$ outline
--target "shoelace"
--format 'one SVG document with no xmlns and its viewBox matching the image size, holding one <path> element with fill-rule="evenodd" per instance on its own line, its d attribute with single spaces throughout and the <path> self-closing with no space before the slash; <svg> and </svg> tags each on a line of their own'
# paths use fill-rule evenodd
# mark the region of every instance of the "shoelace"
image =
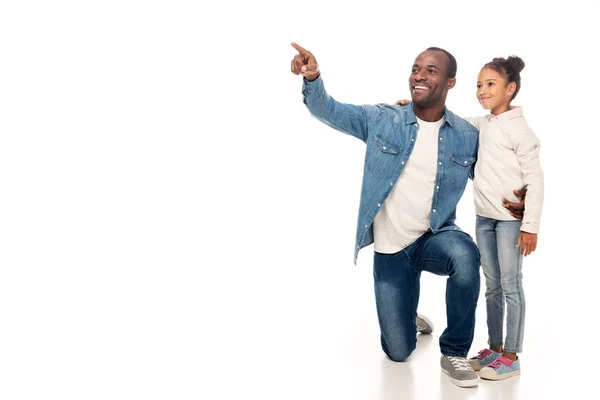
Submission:
<svg viewBox="0 0 600 400">
<path fill-rule="evenodd" d="M 457 357 L 450 357 L 449 355 L 448 359 L 452 364 L 455 370 L 460 371 L 473 371 L 472 367 L 470 365 L 466 359 L 467 358 Z"/>
<path fill-rule="evenodd" d="M 484 349 L 480 351 L 479 352 L 476 357 L 477 359 L 481 360 L 485 358 L 491 354 L 491 350 L 490 352 L 488 349 Z"/>
</svg>

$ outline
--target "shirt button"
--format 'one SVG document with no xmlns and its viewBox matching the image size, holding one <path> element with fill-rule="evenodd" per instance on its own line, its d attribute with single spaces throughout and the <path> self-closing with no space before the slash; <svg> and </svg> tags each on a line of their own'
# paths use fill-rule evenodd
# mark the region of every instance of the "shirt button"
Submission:
<svg viewBox="0 0 600 400">
<path fill-rule="evenodd" d="M 382 149 L 385 150 L 386 150 L 386 146 L 383 146 Z"/>
<path fill-rule="evenodd" d="M 390 186 L 393 186 L 393 182 L 390 182 Z"/>
<path fill-rule="evenodd" d="M 440 137 L 440 141 L 442 141 L 444 139 Z"/>
<path fill-rule="evenodd" d="M 365 225 L 364 228 L 367 228 L 368 226 L 369 225 Z"/>
<path fill-rule="evenodd" d="M 378 203 L 377 206 L 380 207 L 381 207 L 381 204 Z"/>
<path fill-rule="evenodd" d="M 439 165 L 442 165 L 442 162 L 439 162 Z"/>
<path fill-rule="evenodd" d="M 402 161 L 402 165 L 406 164 L 404 163 L 406 162 Z"/>
<path fill-rule="evenodd" d="M 413 139 L 412 137 L 411 142 L 414 142 L 414 138 Z"/>
<path fill-rule="evenodd" d="M 439 186 L 436 186 L 436 189 L 439 190 Z"/>
<path fill-rule="evenodd" d="M 436 209 L 433 209 L 434 214 L 436 211 Z"/>
<path fill-rule="evenodd" d="M 464 161 L 464 164 L 467 164 L 467 161 Z"/>
</svg>

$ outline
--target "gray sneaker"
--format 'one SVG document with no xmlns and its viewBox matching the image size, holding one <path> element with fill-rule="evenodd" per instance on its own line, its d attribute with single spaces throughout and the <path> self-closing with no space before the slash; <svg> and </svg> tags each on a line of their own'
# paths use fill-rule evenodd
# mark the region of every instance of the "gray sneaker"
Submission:
<svg viewBox="0 0 600 400">
<path fill-rule="evenodd" d="M 449 376 L 452 383 L 460 387 L 473 387 L 478 386 L 479 380 L 479 376 L 473 369 L 466 358 L 460 357 L 446 356 L 442 355 L 441 360 L 441 367 L 443 372 Z"/>
<path fill-rule="evenodd" d="M 417 331 L 418 333 L 427 334 L 431 334 L 433 331 L 434 327 L 431 321 L 426 318 L 425 316 L 418 314 L 416 319 Z"/>
</svg>

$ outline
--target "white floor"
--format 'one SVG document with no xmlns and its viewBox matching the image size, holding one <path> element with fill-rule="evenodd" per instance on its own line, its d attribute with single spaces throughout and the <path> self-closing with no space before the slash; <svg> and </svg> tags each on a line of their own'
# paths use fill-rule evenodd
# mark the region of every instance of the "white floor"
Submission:
<svg viewBox="0 0 600 400">
<path fill-rule="evenodd" d="M 388 360 L 380 348 L 370 269 L 370 250 L 357 267 L 335 267 L 317 274 L 318 264 L 306 265 L 306 271 L 297 274 L 293 285 L 274 291 L 270 285 L 265 285 L 255 296 L 265 296 L 260 309 L 248 310 L 249 325 L 239 326 L 246 333 L 236 345 L 241 357 L 223 359 L 222 370 L 208 379 L 214 385 L 205 387 L 211 398 L 310 399 L 368 399 L 372 400 L 411 399 L 511 399 L 568 398 L 570 391 L 593 386 L 592 368 L 576 363 L 573 358 L 588 353 L 587 347 L 593 342 L 593 327 L 582 324 L 575 327 L 567 315 L 562 314 L 561 304 L 568 304 L 557 296 L 558 279 L 543 280 L 543 269 L 530 257 L 526 289 L 529 285 L 528 310 L 521 376 L 500 382 L 481 381 L 477 388 L 458 388 L 440 371 L 438 338 L 445 326 L 444 278 L 423 273 L 419 310 L 433 320 L 435 329 L 432 335 L 418 335 L 417 349 L 406 363 L 396 363 Z M 485 310 L 482 293 L 478 309 L 476 332 L 471 354 L 486 346 Z M 572 312 L 573 319 L 580 317 L 586 308 L 583 304 Z M 277 302 L 271 295 L 282 295 Z"/>
<path fill-rule="evenodd" d="M 188 260 L 190 253 L 179 255 L 176 247 L 148 251 L 136 263 L 107 259 L 96 268 L 78 268 L 74 258 L 66 267 L 38 268 L 35 277 L 28 268 L 6 270 L 3 280 L 1 310 L 0 398 L 9 400 L 28 399 L 175 399 L 348 400 L 447 399 L 567 399 L 575 392 L 594 390 L 597 381 L 595 359 L 598 320 L 595 267 L 582 258 L 568 265 L 569 252 L 558 253 L 547 263 L 554 247 L 549 239 L 547 249 L 527 261 L 526 284 L 528 310 L 521 376 L 504 382 L 483 382 L 475 389 L 456 388 L 440 370 L 438 339 L 445 326 L 444 277 L 423 274 L 419 310 L 436 324 L 433 335 L 419 335 L 417 349 L 405 364 L 388 361 L 380 348 L 372 285 L 370 249 L 363 250 L 357 266 L 339 260 L 340 251 L 320 252 L 327 244 L 321 242 L 281 264 L 282 254 L 291 252 L 298 242 L 290 242 L 289 248 L 251 251 L 252 244 L 235 252 L 217 251 L 203 259 Z M 476 335 L 471 354 L 486 345 L 483 295 L 478 309 Z"/>
</svg>

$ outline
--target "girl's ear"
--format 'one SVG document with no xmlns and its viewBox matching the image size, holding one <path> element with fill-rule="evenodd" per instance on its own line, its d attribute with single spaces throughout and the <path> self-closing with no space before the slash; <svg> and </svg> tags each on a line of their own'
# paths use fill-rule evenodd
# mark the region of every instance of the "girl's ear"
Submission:
<svg viewBox="0 0 600 400">
<path fill-rule="evenodd" d="M 510 95 L 513 95 L 515 93 L 516 89 L 516 84 L 515 82 L 511 82 L 508 86 L 508 92 L 506 92 Z"/>
</svg>

